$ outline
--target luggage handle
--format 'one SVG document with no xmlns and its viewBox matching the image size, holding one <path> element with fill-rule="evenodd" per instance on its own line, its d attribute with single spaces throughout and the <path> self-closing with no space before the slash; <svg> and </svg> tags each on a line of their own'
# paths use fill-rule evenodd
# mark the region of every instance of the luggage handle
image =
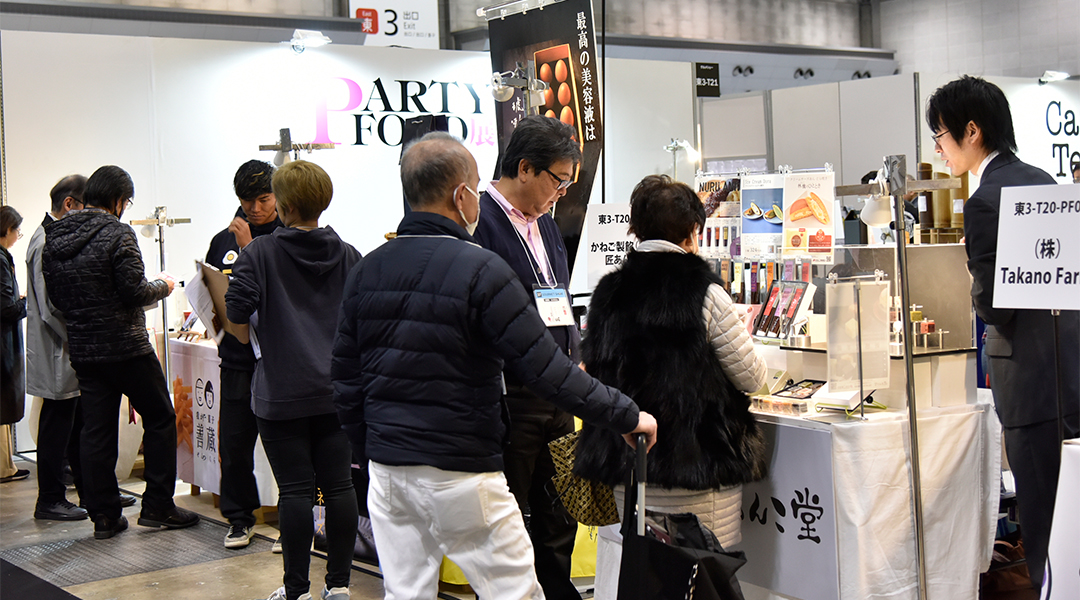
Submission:
<svg viewBox="0 0 1080 600">
<path fill-rule="evenodd" d="M 645 518 L 645 490 L 647 475 L 647 455 L 646 436 L 643 432 L 636 435 L 636 457 L 634 473 L 634 479 L 636 486 L 636 531 L 639 536 L 644 536 L 646 527 Z"/>
</svg>

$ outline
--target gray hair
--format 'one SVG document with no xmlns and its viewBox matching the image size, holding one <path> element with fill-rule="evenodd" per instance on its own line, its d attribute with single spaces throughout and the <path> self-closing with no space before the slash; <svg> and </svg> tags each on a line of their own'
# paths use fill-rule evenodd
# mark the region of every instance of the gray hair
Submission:
<svg viewBox="0 0 1080 600">
<path fill-rule="evenodd" d="M 404 194 L 409 206 L 415 209 L 431 206 L 444 199 L 451 190 L 466 179 L 469 173 L 468 151 L 460 139 L 445 132 L 437 131 L 427 134 L 407 147 L 401 161 L 400 172 Z"/>
</svg>

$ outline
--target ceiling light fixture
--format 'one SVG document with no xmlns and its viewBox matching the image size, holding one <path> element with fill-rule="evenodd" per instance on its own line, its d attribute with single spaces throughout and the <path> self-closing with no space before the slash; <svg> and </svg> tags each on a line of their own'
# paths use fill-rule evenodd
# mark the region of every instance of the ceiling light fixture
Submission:
<svg viewBox="0 0 1080 600">
<path fill-rule="evenodd" d="M 333 42 L 331 39 L 319 31 L 311 30 L 295 29 L 292 38 L 281 43 L 290 44 L 293 51 L 298 54 L 302 53 L 305 49 L 323 46 Z"/>
</svg>

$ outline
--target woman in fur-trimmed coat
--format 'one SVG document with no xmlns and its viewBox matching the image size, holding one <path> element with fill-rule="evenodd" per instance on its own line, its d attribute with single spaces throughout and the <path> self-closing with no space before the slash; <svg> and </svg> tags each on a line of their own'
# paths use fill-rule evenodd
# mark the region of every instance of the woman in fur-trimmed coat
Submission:
<svg viewBox="0 0 1080 600">
<path fill-rule="evenodd" d="M 648 456 L 646 506 L 667 513 L 694 512 L 726 548 L 740 540 L 741 484 L 764 477 L 766 455 L 762 435 L 750 411 L 747 394 L 763 386 L 767 369 L 715 273 L 696 255 L 698 232 L 705 222 L 704 207 L 690 188 L 665 176 L 649 176 L 639 183 L 631 197 L 630 231 L 642 240 L 619 269 L 604 277 L 593 292 L 581 354 L 587 370 L 601 381 L 625 392 L 658 419 L 658 440 Z M 616 487 L 624 483 L 634 455 L 620 436 L 586 424 L 577 445 L 574 472 Z"/>
</svg>

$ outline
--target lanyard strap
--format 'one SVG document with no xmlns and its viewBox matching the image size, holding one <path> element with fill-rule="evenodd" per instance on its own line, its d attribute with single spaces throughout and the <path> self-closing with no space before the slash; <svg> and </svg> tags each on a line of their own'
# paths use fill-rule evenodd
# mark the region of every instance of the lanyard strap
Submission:
<svg viewBox="0 0 1080 600">
<path fill-rule="evenodd" d="M 508 213 L 500 208 L 510 223 L 528 259 L 538 286 L 553 289 L 558 287 L 558 282 L 551 283 L 547 283 L 547 274 L 543 272 L 543 268 L 527 244 L 525 238 L 517 228 L 510 214 Z M 541 273 L 544 275 L 545 281 L 541 283 L 540 278 Z M 528 232 L 529 225 L 528 221 L 524 223 Z M 537 226 L 537 234 L 540 235 L 538 224 Z M 555 276 L 552 272 L 552 280 Z"/>
</svg>

